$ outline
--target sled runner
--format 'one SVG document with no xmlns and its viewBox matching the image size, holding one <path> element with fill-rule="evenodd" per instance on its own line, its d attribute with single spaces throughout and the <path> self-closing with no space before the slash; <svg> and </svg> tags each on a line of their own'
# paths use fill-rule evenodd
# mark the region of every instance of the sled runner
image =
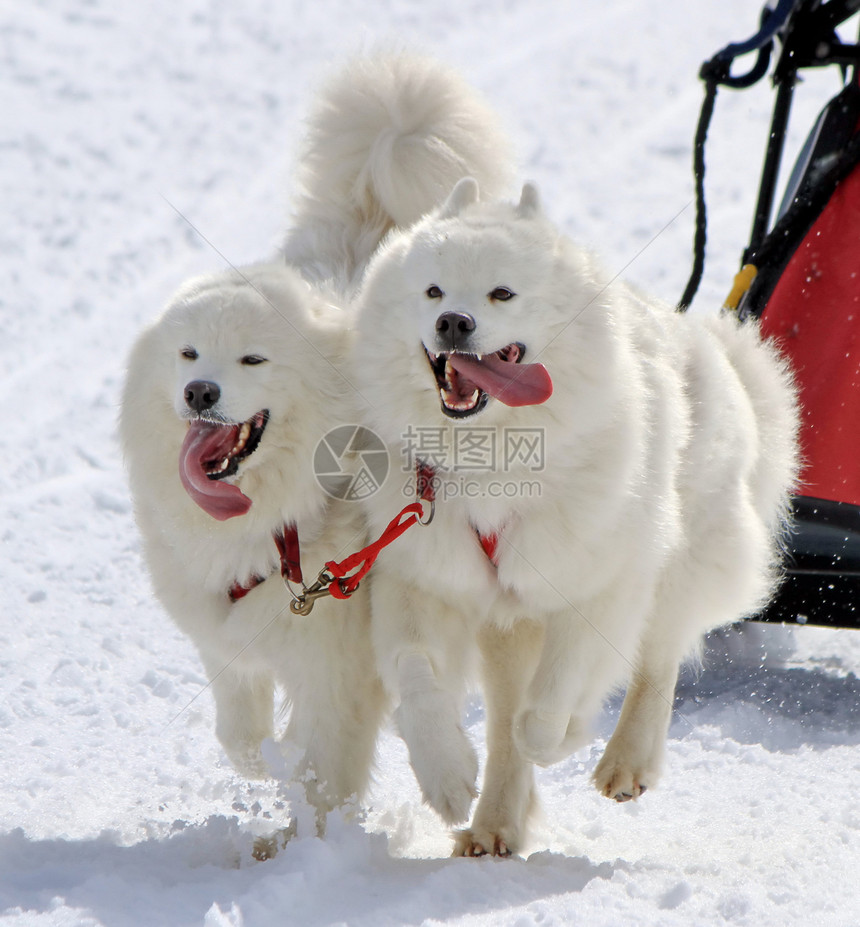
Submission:
<svg viewBox="0 0 860 927">
<path fill-rule="evenodd" d="M 693 272 L 678 309 L 689 307 L 702 275 L 706 232 L 704 197 L 704 146 L 718 86 L 744 89 L 767 74 L 773 53 L 778 50 L 773 73 L 775 101 L 750 239 L 726 307 L 739 312 L 741 318 L 759 318 L 764 336 L 778 339 L 796 374 L 802 408 L 801 451 L 804 464 L 799 491 L 794 501 L 796 525 L 786 553 L 786 580 L 773 604 L 755 619 L 860 628 L 860 44 L 845 44 L 834 30 L 860 10 L 860 0 L 781 0 L 763 11 L 760 31 L 746 42 L 729 45 L 702 66 L 700 75 L 707 87 L 695 141 L 697 213 Z M 772 222 L 774 198 L 793 94 L 801 69 L 837 65 L 842 69 L 844 89 L 824 107 L 797 159 L 775 218 Z M 757 56 L 751 70 L 737 77 L 730 74 L 736 58 L 753 53 Z"/>
</svg>

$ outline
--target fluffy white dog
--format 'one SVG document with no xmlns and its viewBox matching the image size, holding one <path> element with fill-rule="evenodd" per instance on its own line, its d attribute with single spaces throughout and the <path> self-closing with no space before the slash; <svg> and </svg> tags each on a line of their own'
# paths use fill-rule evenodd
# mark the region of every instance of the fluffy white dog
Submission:
<svg viewBox="0 0 860 927">
<path fill-rule="evenodd" d="M 796 463 L 796 405 L 790 377 L 773 348 L 732 317 L 682 315 L 637 295 L 559 233 L 542 211 L 535 188 L 527 184 L 518 205 L 479 202 L 477 183 L 465 178 L 438 213 L 388 239 L 369 266 L 361 296 L 355 376 L 375 429 L 405 462 L 403 479 L 390 481 L 367 502 L 376 531 L 402 503 L 402 494 L 427 498 L 428 465 L 435 485 L 435 516 L 431 525 L 409 531 L 378 560 L 373 587 L 374 637 L 382 678 L 397 707 L 395 716 L 425 798 L 449 824 L 466 820 L 475 790 L 477 759 L 459 723 L 471 641 L 480 640 L 487 707 L 488 757 L 485 780 L 471 826 L 456 838 L 460 855 L 507 854 L 521 848 L 535 799 L 532 763 L 551 764 L 587 742 L 591 722 L 611 688 L 628 681 L 620 721 L 593 776 L 600 793 L 621 800 L 637 797 L 658 780 L 679 662 L 694 650 L 703 631 L 753 613 L 771 595 Z"/>
<path fill-rule="evenodd" d="M 325 811 L 366 790 L 385 699 L 371 652 L 368 594 L 361 589 L 347 602 L 321 599 L 310 616 L 294 615 L 280 573 L 297 589 L 314 579 L 325 562 L 362 547 L 366 531 L 358 505 L 327 496 L 314 476 L 313 461 L 318 442 L 333 427 L 355 421 L 353 389 L 339 370 L 347 347 L 349 312 L 338 308 L 383 235 L 398 223 L 409 224 L 444 200 L 451 185 L 465 173 L 476 172 L 492 187 L 506 182 L 493 154 L 504 144 L 489 111 L 457 74 L 431 60 L 405 53 L 354 60 L 325 86 L 312 116 L 299 170 L 294 228 L 286 239 L 283 260 L 226 272 L 186 284 L 170 301 L 165 313 L 139 337 L 132 351 L 122 399 L 120 430 L 144 552 L 158 598 L 199 650 L 216 701 L 216 733 L 231 761 L 245 776 L 267 775 L 261 741 L 275 735 L 275 698 L 281 695 L 291 712 L 283 742 L 303 750 L 299 773 L 323 826 Z"/>
</svg>

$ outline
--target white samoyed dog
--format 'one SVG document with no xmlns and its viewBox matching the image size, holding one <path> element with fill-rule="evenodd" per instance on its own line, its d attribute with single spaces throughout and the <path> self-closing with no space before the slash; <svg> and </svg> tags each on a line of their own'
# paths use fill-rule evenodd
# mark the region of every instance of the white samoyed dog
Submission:
<svg viewBox="0 0 860 927">
<path fill-rule="evenodd" d="M 378 729 L 386 704 L 372 655 L 368 593 L 362 588 L 346 602 L 320 598 L 311 616 L 293 614 L 281 574 L 297 589 L 313 580 L 325 562 L 361 548 L 366 532 L 359 505 L 327 495 L 315 477 L 313 463 L 318 442 L 331 428 L 355 422 L 353 389 L 341 371 L 348 346 L 349 311 L 341 307 L 379 241 L 394 225 L 412 223 L 444 200 L 452 184 L 472 170 L 500 192 L 507 179 L 495 153 L 506 146 L 490 111 L 457 74 L 429 58 L 400 53 L 356 59 L 334 76 L 318 98 L 298 172 L 294 224 L 284 246 L 285 259 L 229 271 L 186 283 L 172 298 L 162 316 L 140 335 L 131 353 L 121 404 L 120 431 L 144 553 L 157 596 L 198 649 L 216 702 L 216 733 L 234 767 L 249 778 L 268 775 L 261 742 L 276 735 L 275 700 L 282 698 L 290 719 L 281 744 L 304 753 L 297 768 L 322 829 L 326 812 L 363 793 L 369 781 Z"/>
<path fill-rule="evenodd" d="M 378 530 L 407 497 L 435 495 L 433 523 L 406 533 L 378 560 L 372 589 L 374 638 L 382 678 L 424 796 L 448 824 L 466 820 L 475 791 L 477 758 L 460 725 L 461 702 L 476 639 L 479 643 L 487 711 L 488 759 L 481 795 L 470 827 L 456 836 L 456 853 L 506 855 L 522 847 L 535 801 L 533 764 L 550 765 L 588 742 L 590 723 L 613 686 L 628 683 L 619 723 L 593 776 L 600 793 L 619 800 L 635 798 L 658 781 L 679 663 L 694 651 L 703 632 L 754 613 L 773 591 L 796 465 L 796 403 L 791 378 L 774 348 L 733 317 L 681 314 L 640 296 L 564 237 L 543 214 L 535 187 L 526 184 L 518 205 L 479 201 L 477 182 L 464 178 L 441 209 L 411 229 L 392 234 L 369 265 L 360 297 L 355 379 L 369 406 L 368 421 L 402 460 L 404 473 L 366 501 L 373 530 Z"/>
</svg>

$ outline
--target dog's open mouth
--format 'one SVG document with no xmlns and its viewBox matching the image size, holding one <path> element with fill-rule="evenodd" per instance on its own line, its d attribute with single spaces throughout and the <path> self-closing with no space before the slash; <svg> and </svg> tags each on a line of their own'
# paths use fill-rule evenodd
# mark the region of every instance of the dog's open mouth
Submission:
<svg viewBox="0 0 860 927">
<path fill-rule="evenodd" d="M 204 419 L 198 419 L 191 422 L 188 431 L 203 435 L 203 455 L 198 462 L 209 480 L 220 480 L 233 475 L 238 471 L 240 462 L 248 457 L 257 449 L 268 419 L 268 410 L 263 410 L 244 423 L 238 424 L 222 424 Z"/>
<path fill-rule="evenodd" d="M 222 481 L 238 472 L 240 463 L 251 455 L 258 447 L 268 420 L 268 410 L 261 410 L 244 423 L 222 423 L 204 418 L 191 419 L 180 453 L 179 467 L 182 484 L 193 500 L 210 515 L 220 521 L 247 513 L 252 501 L 236 486 Z"/>
<path fill-rule="evenodd" d="M 526 347 L 517 341 L 493 353 L 480 355 L 457 352 L 436 354 L 424 349 L 436 379 L 443 413 L 452 418 L 466 418 L 484 409 L 490 396 L 511 407 L 544 403 L 552 394 L 552 382 L 548 372 L 542 364 L 522 364 Z"/>
</svg>

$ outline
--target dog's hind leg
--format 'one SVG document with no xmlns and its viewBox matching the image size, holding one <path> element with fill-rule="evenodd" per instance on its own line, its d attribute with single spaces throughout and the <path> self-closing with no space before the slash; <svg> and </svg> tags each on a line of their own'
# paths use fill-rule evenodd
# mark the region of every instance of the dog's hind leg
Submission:
<svg viewBox="0 0 860 927">
<path fill-rule="evenodd" d="M 700 518 L 697 523 L 704 526 L 696 543 L 691 543 L 669 570 L 657 591 L 655 603 L 643 631 L 619 721 L 593 776 L 594 785 L 604 796 L 622 801 L 637 797 L 648 787 L 656 786 L 662 767 L 679 666 L 695 649 L 705 631 L 753 612 L 768 582 L 767 546 L 755 544 L 763 538 L 763 527 L 756 533 L 752 520 L 738 521 L 744 527 L 740 532 L 730 519 L 737 519 L 743 500 L 725 501 L 719 512 L 731 513 L 725 525 L 714 525 Z M 721 537 L 721 544 L 713 544 L 712 537 Z"/>
<path fill-rule="evenodd" d="M 604 796 L 620 801 L 635 799 L 656 783 L 661 771 L 681 655 L 673 646 L 662 646 L 665 642 L 657 640 L 644 640 L 623 702 L 621 714 L 615 730 L 593 775 L 593 783 Z"/>
<path fill-rule="evenodd" d="M 593 775 L 594 786 L 606 797 L 620 801 L 636 799 L 647 789 L 655 786 L 661 772 L 679 667 L 682 660 L 693 648 L 698 636 L 689 615 L 711 610 L 708 591 L 695 573 L 696 557 L 687 557 L 679 564 L 674 581 L 669 573 L 657 589 L 651 613 L 642 627 L 637 651 L 632 661 L 632 671 L 616 728 Z"/>
<path fill-rule="evenodd" d="M 510 855 L 518 852 L 526 841 L 528 821 L 538 807 L 533 767 L 521 754 L 513 736 L 513 724 L 537 662 L 542 634 L 541 626 L 529 621 L 520 621 L 508 632 L 487 625 L 478 635 L 483 659 L 482 670 L 487 717 L 487 761 L 481 793 L 471 826 L 455 834 L 454 856 Z"/>
</svg>

